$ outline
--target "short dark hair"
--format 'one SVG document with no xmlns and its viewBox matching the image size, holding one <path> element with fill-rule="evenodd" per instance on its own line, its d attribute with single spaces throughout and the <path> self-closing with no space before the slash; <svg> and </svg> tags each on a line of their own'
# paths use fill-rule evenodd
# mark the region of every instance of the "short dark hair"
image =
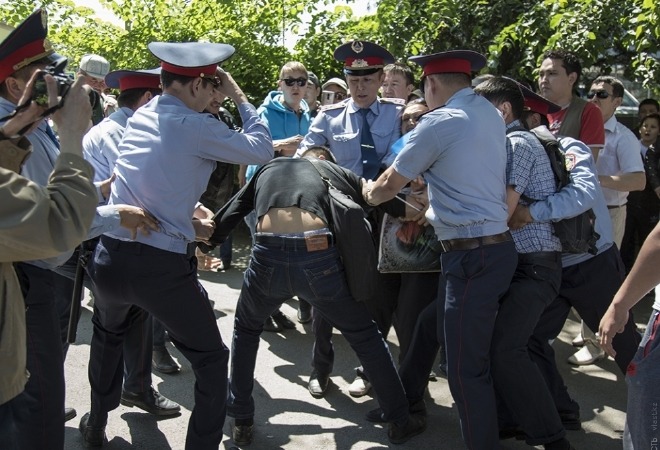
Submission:
<svg viewBox="0 0 660 450">
<path fill-rule="evenodd" d="M 410 106 L 419 104 L 427 107 L 429 106 L 424 98 L 414 98 L 406 103 L 404 107 L 404 109 Z"/>
<path fill-rule="evenodd" d="M 650 113 L 640 120 L 640 129 L 644 121 L 649 118 L 656 119 L 659 125 L 660 125 L 660 113 Z"/>
<path fill-rule="evenodd" d="M 121 91 L 117 99 L 118 107 L 127 107 L 131 109 L 135 109 L 140 98 L 147 92 L 151 92 L 153 96 L 159 95 L 163 92 L 159 89 L 149 88 L 136 88 L 132 89 L 128 89 Z"/>
<path fill-rule="evenodd" d="M 336 164 L 337 163 L 336 159 L 331 151 L 327 147 L 323 146 L 312 146 L 306 150 L 301 154 L 301 158 L 310 157 L 317 158 L 322 155 L 326 160 L 332 162 Z"/>
<path fill-rule="evenodd" d="M 167 70 L 161 70 L 161 80 L 163 88 L 168 88 L 176 81 L 184 85 L 194 80 L 199 77 L 192 77 L 181 75 L 166 71 Z M 202 78 L 203 83 L 209 83 L 209 80 Z M 203 85 L 206 87 L 206 84 Z"/>
<path fill-rule="evenodd" d="M 643 100 L 639 103 L 639 108 L 646 105 L 653 105 L 657 111 L 660 111 L 660 103 L 656 100 L 652 98 L 648 98 Z"/>
<path fill-rule="evenodd" d="M 622 98 L 624 95 L 625 88 L 622 82 L 618 79 L 612 76 L 599 76 L 593 80 L 592 85 L 597 84 L 603 83 L 608 84 L 612 86 L 613 96 L 616 98 Z"/>
<path fill-rule="evenodd" d="M 414 85 L 415 84 L 414 75 L 412 69 L 406 64 L 402 62 L 395 62 L 387 65 L 383 68 L 383 72 L 387 75 L 389 73 L 401 75 L 406 79 L 406 83 Z"/>
<path fill-rule="evenodd" d="M 520 119 L 524 109 L 524 96 L 518 84 L 512 79 L 500 76 L 495 76 L 481 83 L 474 88 L 474 92 L 484 97 L 494 105 L 497 106 L 505 102 L 510 102 L 512 109 L 512 113 L 515 119 Z"/>
<path fill-rule="evenodd" d="M 562 65 L 566 71 L 567 75 L 573 73 L 577 74 L 576 80 L 574 86 L 578 85 L 581 76 L 582 68 L 581 63 L 578 57 L 572 53 L 562 49 L 547 50 L 543 55 L 543 59 L 554 59 L 562 61 Z"/>
</svg>

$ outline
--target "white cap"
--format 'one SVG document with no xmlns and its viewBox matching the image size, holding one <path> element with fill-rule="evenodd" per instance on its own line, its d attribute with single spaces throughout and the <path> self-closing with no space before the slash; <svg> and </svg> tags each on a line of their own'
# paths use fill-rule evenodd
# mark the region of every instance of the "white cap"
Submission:
<svg viewBox="0 0 660 450">
<path fill-rule="evenodd" d="M 110 65 L 108 61 L 101 56 L 93 54 L 87 54 L 82 57 L 79 68 L 83 71 L 88 75 L 95 78 L 103 80 L 110 70 Z"/>
<path fill-rule="evenodd" d="M 346 83 L 343 79 L 337 78 L 336 77 L 328 80 L 322 85 L 322 89 L 326 90 L 326 87 L 333 84 L 338 86 L 343 89 L 346 93 L 348 92 L 348 88 Z"/>
</svg>

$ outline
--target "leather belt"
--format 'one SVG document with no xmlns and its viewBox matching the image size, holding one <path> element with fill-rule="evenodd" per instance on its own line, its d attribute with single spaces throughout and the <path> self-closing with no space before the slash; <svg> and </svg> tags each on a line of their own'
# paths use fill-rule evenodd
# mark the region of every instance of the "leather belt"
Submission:
<svg viewBox="0 0 660 450">
<path fill-rule="evenodd" d="M 502 233 L 493 235 L 470 238 L 461 238 L 446 240 L 439 240 L 438 242 L 443 252 L 456 251 L 463 251 L 476 249 L 480 247 L 490 245 L 511 241 L 512 237 L 510 232 L 508 231 Z"/>
<path fill-rule="evenodd" d="M 626 204 L 622 205 L 607 205 L 607 208 L 610 209 L 616 209 L 621 208 L 626 206 Z"/>
<path fill-rule="evenodd" d="M 274 247 L 282 250 L 297 251 L 308 251 L 306 242 L 304 237 L 296 237 L 272 235 L 265 235 L 255 234 L 255 243 L 261 245 L 268 247 Z M 328 242 L 328 246 L 330 247 L 334 245 L 334 236 L 331 234 L 320 235 L 326 237 Z"/>
</svg>

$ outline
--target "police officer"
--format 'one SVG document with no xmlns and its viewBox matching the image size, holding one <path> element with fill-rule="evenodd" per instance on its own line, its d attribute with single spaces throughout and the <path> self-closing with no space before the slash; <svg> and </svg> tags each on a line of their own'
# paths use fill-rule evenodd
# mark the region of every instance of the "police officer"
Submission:
<svg viewBox="0 0 660 450">
<path fill-rule="evenodd" d="M 66 261 L 71 256 L 70 252 L 47 260 L 16 263 L 16 271 L 20 281 L 26 306 L 28 370 L 31 375 L 24 392 L 16 398 L 16 419 L 17 437 L 20 448 L 62 448 L 64 444 L 64 379 L 63 356 L 58 320 L 58 305 L 70 303 L 73 282 L 50 270 Z M 14 111 L 19 100 L 25 92 L 28 81 L 35 72 L 50 65 L 62 71 L 68 60 L 55 53 L 47 38 L 47 16 L 45 11 L 37 10 L 18 26 L 0 45 L 0 117 L 4 117 Z M 42 119 L 35 128 L 26 135 L 32 145 L 33 150 L 22 171 L 25 177 L 42 186 L 47 185 L 59 155 L 59 141 L 46 121 Z"/>
<path fill-rule="evenodd" d="M 152 42 L 148 49 L 161 61 L 163 94 L 136 111 L 129 121 L 119 149 L 121 155 L 115 166 L 116 177 L 108 204 L 131 204 L 149 211 L 160 223 L 159 231 L 134 236 L 127 230 L 120 229 L 103 234 L 88 270 L 96 291 L 94 329 L 90 353 L 89 375 L 91 387 L 91 411 L 83 417 L 79 427 L 86 445 L 101 446 L 105 441 L 105 427 L 109 412 L 118 406 L 121 395 L 123 337 L 139 307 L 147 311 L 164 324 L 172 341 L 191 363 L 195 376 L 195 404 L 190 419 L 186 441 L 186 449 L 217 449 L 221 441 L 226 408 L 228 350 L 222 341 L 207 293 L 198 281 L 194 250 L 189 250 L 197 235 L 191 219 L 217 161 L 249 164 L 266 162 L 273 157 L 272 142 L 267 128 L 259 121 L 255 109 L 229 74 L 216 66 L 233 54 L 234 48 L 225 44 Z M 245 133 L 239 133 L 207 114 L 199 114 L 208 105 L 215 89 L 237 102 L 244 124 Z"/>
<path fill-rule="evenodd" d="M 400 136 L 400 118 L 404 102 L 397 99 L 379 99 L 378 93 L 384 79 L 383 66 L 394 62 L 394 58 L 387 50 L 376 44 L 365 41 L 354 41 L 339 46 L 334 52 L 335 59 L 344 63 L 344 74 L 352 97 L 335 104 L 324 106 L 312 123 L 308 133 L 299 146 L 298 155 L 312 146 L 323 145 L 329 147 L 339 165 L 367 178 L 374 178 L 388 161 L 394 160 L 390 148 Z M 331 339 L 332 327 L 319 316 L 314 315 L 313 327 L 315 335 L 312 365 L 313 369 L 309 382 L 310 393 L 317 398 L 325 395 L 334 359 L 334 352 Z M 394 299 L 384 300 L 383 295 L 375 293 L 373 301 L 369 302 L 368 307 L 382 334 L 387 337 L 391 326 L 393 308 L 390 304 Z M 358 368 L 356 378 L 349 388 L 349 393 L 354 396 L 361 396 L 368 393 L 370 385 L 365 374 Z"/>
<path fill-rule="evenodd" d="M 492 104 L 472 91 L 470 73 L 482 69 L 487 59 L 473 51 L 449 51 L 426 56 L 413 57 L 409 59 L 422 66 L 425 97 L 431 111 L 425 115 L 392 165 L 374 182 L 365 185 L 365 200 L 370 204 L 378 204 L 394 196 L 411 180 L 422 174 L 428 183 L 430 206 L 426 215 L 444 249 L 441 259 L 446 286 L 446 298 L 444 328 L 449 386 L 458 407 L 464 441 L 469 449 L 498 449 L 498 428 L 495 394 L 490 376 L 489 352 L 499 301 L 509 287 L 517 262 L 516 250 L 507 226 L 506 183 L 505 173 L 507 158 L 505 128 L 502 118 Z M 422 400 L 429 371 L 425 369 L 414 372 L 414 383 L 408 383 L 402 378 L 410 403 L 415 404 Z"/>
<path fill-rule="evenodd" d="M 595 230 L 600 237 L 596 243 L 597 254 L 583 253 L 574 254 L 566 253 L 562 256 L 562 282 L 558 296 L 546 309 L 540 319 L 529 342 L 530 355 L 543 374 L 552 395 L 564 427 L 569 430 L 577 430 L 581 428 L 579 404 L 572 399 L 557 368 L 554 351 L 549 342 L 555 339 L 562 330 L 571 308 L 575 308 L 589 328 L 597 330 L 600 321 L 625 277 L 625 269 L 613 239 L 612 225 L 602 191 L 598 182 L 596 165 L 590 149 L 581 142 L 569 137 L 559 138 L 561 148 L 565 155 L 572 182 L 556 194 L 534 203 L 528 207 L 519 205 L 510 220 L 511 227 L 515 228 L 533 222 L 555 221 L 576 216 L 591 208 L 596 215 Z M 615 360 L 622 373 L 626 373 L 627 367 L 637 350 L 640 340 L 632 314 L 621 333 L 617 334 L 612 343 L 616 352 Z M 528 112 L 524 115 L 529 129 L 548 124 L 546 115 L 558 106 L 523 87 Z"/>
</svg>

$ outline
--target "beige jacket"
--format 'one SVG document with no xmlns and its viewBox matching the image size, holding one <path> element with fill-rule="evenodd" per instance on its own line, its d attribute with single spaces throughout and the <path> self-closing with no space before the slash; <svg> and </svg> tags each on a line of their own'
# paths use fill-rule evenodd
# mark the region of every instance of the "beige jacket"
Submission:
<svg viewBox="0 0 660 450">
<path fill-rule="evenodd" d="M 53 256 L 71 249 L 84 239 L 93 218 L 98 199 L 93 182 L 93 169 L 82 157 L 70 154 L 60 154 L 48 185 L 44 188 L 9 170 L 0 167 L 0 404 L 5 403 L 23 391 L 28 375 L 26 368 L 26 347 L 25 308 L 19 284 L 12 263 L 18 261 L 39 259 Z M 17 150 L 13 141 L 0 141 L 0 153 Z"/>
</svg>

